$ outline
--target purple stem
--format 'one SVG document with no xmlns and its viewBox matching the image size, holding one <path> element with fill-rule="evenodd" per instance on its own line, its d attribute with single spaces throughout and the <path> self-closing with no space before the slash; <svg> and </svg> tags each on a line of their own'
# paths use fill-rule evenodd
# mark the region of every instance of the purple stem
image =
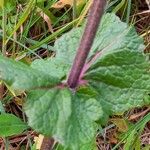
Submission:
<svg viewBox="0 0 150 150">
<path fill-rule="evenodd" d="M 78 49 L 75 57 L 74 62 L 69 75 L 67 82 L 68 86 L 72 89 L 75 89 L 77 87 L 80 76 L 84 66 L 89 53 L 93 43 L 98 27 L 104 11 L 105 3 L 106 5 L 106 0 L 93 0 L 93 4 L 92 4 L 88 18 L 86 27 L 83 35 Z"/>
<path fill-rule="evenodd" d="M 100 56 L 102 52 L 103 51 L 98 51 L 91 59 L 89 62 L 85 63 L 85 64 L 80 75 L 79 80 L 80 82 L 82 80 L 85 74 L 91 66 Z"/>
</svg>

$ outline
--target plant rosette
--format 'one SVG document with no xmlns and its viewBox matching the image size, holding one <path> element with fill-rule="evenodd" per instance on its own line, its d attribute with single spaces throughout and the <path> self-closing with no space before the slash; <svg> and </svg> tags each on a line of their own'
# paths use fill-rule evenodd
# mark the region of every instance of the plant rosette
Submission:
<svg viewBox="0 0 150 150">
<path fill-rule="evenodd" d="M 56 51 L 56 55 L 54 58 L 50 58 L 46 60 L 36 60 L 29 66 L 21 62 L 17 62 L 14 60 L 0 56 L 0 79 L 5 83 L 10 86 L 11 89 L 27 91 L 27 99 L 24 105 L 24 109 L 28 118 L 28 124 L 38 132 L 44 135 L 53 137 L 68 149 L 75 150 L 87 150 L 96 149 L 96 145 L 95 138 L 98 127 L 107 121 L 108 116 L 122 113 L 125 111 L 135 107 L 140 107 L 150 103 L 149 99 L 147 97 L 150 91 L 150 85 L 149 62 L 147 56 L 143 52 L 144 48 L 143 41 L 137 34 L 133 26 L 129 26 L 125 23 L 121 22 L 119 18 L 113 14 L 107 13 L 102 17 L 99 29 L 98 30 L 90 53 L 83 70 L 82 75 L 80 78 L 78 86 L 74 92 L 64 83 L 67 77 L 74 59 L 84 28 L 83 26 L 73 29 L 56 40 L 54 47 Z"/>
</svg>

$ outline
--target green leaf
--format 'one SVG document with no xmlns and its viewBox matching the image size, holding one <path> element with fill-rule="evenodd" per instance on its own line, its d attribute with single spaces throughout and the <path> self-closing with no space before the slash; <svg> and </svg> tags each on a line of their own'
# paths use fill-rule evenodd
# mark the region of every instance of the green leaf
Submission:
<svg viewBox="0 0 150 150">
<path fill-rule="evenodd" d="M 55 41 L 54 49 L 56 50 L 56 58 L 62 59 L 64 62 L 71 65 L 75 56 L 76 50 L 78 47 L 79 43 L 83 30 L 83 28 L 75 28 L 70 31 L 70 32 L 63 34 L 60 38 Z"/>
<path fill-rule="evenodd" d="M 96 37 L 93 44 L 92 49 L 90 53 L 89 58 L 93 55 L 95 55 L 95 52 L 100 51 L 107 51 L 109 52 L 117 49 L 121 49 L 125 47 L 129 48 L 130 49 L 138 49 L 143 50 L 144 46 L 143 45 L 143 41 L 136 33 L 133 28 L 128 28 L 127 24 L 122 22 L 121 21 L 115 14 L 106 13 L 108 14 L 103 15 L 100 26 L 97 32 Z M 84 26 L 81 26 L 83 27 L 76 28 L 67 33 L 62 36 L 57 40 L 56 41 L 54 47 L 56 51 L 56 56 L 57 58 L 61 58 L 64 62 L 71 64 L 72 63 L 82 35 L 84 28 Z"/>
<path fill-rule="evenodd" d="M 17 117 L 11 114 L 1 114 L 0 117 L 0 136 L 3 137 L 11 136 L 16 134 L 20 134 L 21 133 L 28 128 L 27 124 L 23 122 Z"/>
<path fill-rule="evenodd" d="M 45 72 L 43 72 L 37 69 L 35 69 L 21 62 L 17 62 L 11 59 L 10 59 L 0 56 L 0 80 L 2 80 L 6 82 L 7 84 L 11 86 L 11 88 L 19 90 L 27 90 L 37 88 L 50 88 L 55 85 L 59 83 L 61 81 L 55 77 L 52 76 Z M 49 70 L 49 66 L 48 65 L 47 70 Z M 46 69 L 46 66 L 45 67 Z"/>
<path fill-rule="evenodd" d="M 0 0 L 0 11 L 2 14 L 2 9 L 5 9 L 6 12 L 9 13 L 15 9 L 16 5 L 16 1 L 12 0 Z"/>
<path fill-rule="evenodd" d="M 72 95 L 68 89 L 63 89 L 59 90 L 55 89 L 50 89 L 52 90 L 41 90 L 31 91 L 28 95 L 27 101 L 25 105 L 25 111 L 28 117 L 29 123 L 29 125 L 35 129 L 37 131 L 43 134 L 48 136 L 52 136 L 58 141 L 63 144 L 66 148 L 69 148 L 73 150 L 81 149 L 82 150 L 88 150 L 86 144 L 91 143 L 94 145 L 95 141 L 96 129 L 97 126 L 95 122 L 97 120 L 101 117 L 103 113 L 102 112 L 101 107 L 97 101 L 92 97 L 86 96 L 79 94 Z M 89 150 L 91 150 L 90 147 Z"/>
<path fill-rule="evenodd" d="M 135 148 L 133 149 L 140 150 L 141 150 L 141 140 L 139 134 L 136 138 L 135 143 L 134 141 L 134 146 Z"/>
<path fill-rule="evenodd" d="M 61 79 L 65 77 L 66 77 L 66 75 L 68 72 L 70 67 L 66 64 L 61 59 L 51 58 L 52 59 L 42 60 L 43 59 L 39 60 L 35 60 L 31 65 L 31 67 L 38 70 L 44 72 L 42 73 L 49 74 L 47 75 L 58 77 L 56 78 Z"/>
<path fill-rule="evenodd" d="M 150 83 L 149 64 L 146 60 L 145 56 L 142 53 L 124 49 L 124 51 L 118 52 L 116 52 L 112 54 L 107 54 L 106 56 L 99 59 L 99 67 L 92 69 L 88 71 L 85 78 L 90 81 L 89 82 L 99 93 L 99 100 L 102 105 L 107 107 L 111 113 L 121 113 L 129 109 L 129 108 L 138 107 L 148 103 L 148 102 L 144 100 L 146 94 L 147 96 L 150 90 Z"/>
<path fill-rule="evenodd" d="M 134 142 L 136 142 L 137 133 L 136 129 L 135 131 L 134 129 L 128 137 L 124 146 L 124 150 L 134 150 Z M 139 150 L 138 148 L 137 150 Z"/>
<path fill-rule="evenodd" d="M 98 102 L 99 101 L 103 107 L 103 108 L 108 114 L 117 113 L 121 113 L 131 108 L 141 106 L 150 103 L 146 101 L 145 97 L 150 91 L 150 84 L 149 63 L 146 57 L 143 53 L 144 48 L 143 41 L 137 34 L 135 30 L 132 26 L 128 27 L 126 23 L 121 22 L 119 18 L 113 14 L 108 13 L 103 16 L 102 20 L 92 47 L 92 49 L 87 62 L 88 70 L 84 77 L 95 89 L 99 94 Z M 55 43 L 56 57 L 61 59 L 67 63 L 71 64 L 79 44 L 80 39 L 84 28 L 80 27 L 72 30 L 64 35 L 59 39 Z"/>
<path fill-rule="evenodd" d="M 143 52 L 144 48 L 143 44 L 143 40 L 138 36 L 133 27 L 129 27 L 125 24 L 120 21 L 117 17 L 112 16 L 112 20 L 109 16 L 108 18 L 112 23 L 109 25 L 106 24 L 104 28 L 101 29 L 104 33 L 105 29 L 108 33 L 106 35 L 110 34 L 110 42 L 108 43 L 106 36 L 101 36 L 99 40 L 103 37 L 103 42 L 101 50 L 96 56 L 96 60 L 92 62 L 90 68 L 86 74 L 85 77 L 90 83 L 99 93 L 99 101 L 103 106 L 105 110 L 109 111 L 109 114 L 115 113 L 121 113 L 131 108 L 141 106 L 148 103 L 144 100 L 146 95 L 148 95 L 150 91 L 150 81 L 149 62 L 146 56 Z M 107 45 L 105 48 L 105 44 Z"/>
</svg>

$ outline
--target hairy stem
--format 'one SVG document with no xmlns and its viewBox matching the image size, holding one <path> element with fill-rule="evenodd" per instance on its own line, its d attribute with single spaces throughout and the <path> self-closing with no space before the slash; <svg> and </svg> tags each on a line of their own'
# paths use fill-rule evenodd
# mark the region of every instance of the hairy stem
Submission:
<svg viewBox="0 0 150 150">
<path fill-rule="evenodd" d="M 92 46 L 97 30 L 102 16 L 104 11 L 105 3 L 106 5 L 106 0 L 93 0 L 93 3 L 90 10 L 88 18 L 86 27 L 83 35 L 78 49 L 75 58 L 74 62 L 69 75 L 67 82 L 69 87 L 72 89 L 76 88 L 78 84 L 79 78 L 85 63 L 88 55 Z"/>
</svg>

